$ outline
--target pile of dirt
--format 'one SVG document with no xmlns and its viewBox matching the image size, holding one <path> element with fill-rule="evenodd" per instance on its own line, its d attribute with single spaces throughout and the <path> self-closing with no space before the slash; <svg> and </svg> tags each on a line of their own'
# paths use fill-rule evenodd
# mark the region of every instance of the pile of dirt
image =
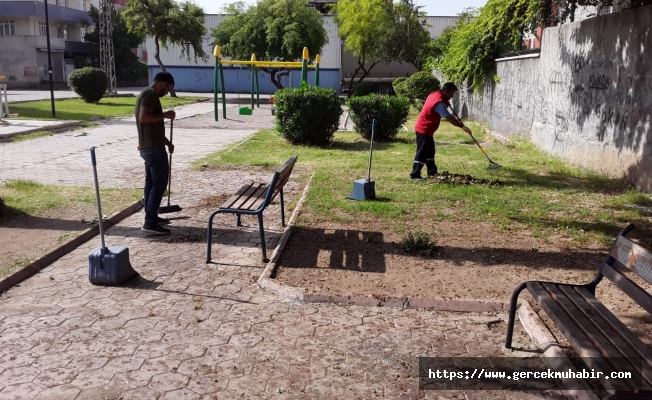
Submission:
<svg viewBox="0 0 652 400">
<path fill-rule="evenodd" d="M 207 209 L 216 210 L 229 199 L 232 195 L 224 194 L 220 194 L 222 195 L 211 196 L 203 198 L 198 204 L 188 207 L 190 209 Z"/>
<path fill-rule="evenodd" d="M 446 171 L 429 178 L 429 181 L 436 184 L 446 184 L 469 185 L 487 185 L 491 187 L 502 186 L 502 181 L 495 179 L 496 180 L 476 179 L 470 175 L 466 175 L 452 174 Z"/>
<path fill-rule="evenodd" d="M 163 241 L 166 243 L 194 243 L 206 241 L 206 237 L 207 233 L 205 232 L 174 232 L 174 234 L 165 238 Z"/>
</svg>

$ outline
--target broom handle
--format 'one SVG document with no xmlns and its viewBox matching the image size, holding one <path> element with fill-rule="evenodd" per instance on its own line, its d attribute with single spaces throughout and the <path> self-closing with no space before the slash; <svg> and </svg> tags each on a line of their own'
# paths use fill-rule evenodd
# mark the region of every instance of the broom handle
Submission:
<svg viewBox="0 0 652 400">
<path fill-rule="evenodd" d="M 95 147 L 91 147 L 90 151 L 91 153 L 91 159 L 93 168 L 95 189 L 97 202 L 98 216 L 99 226 L 99 230 L 101 238 L 101 245 L 102 250 L 106 249 L 104 238 L 103 226 L 102 221 L 102 213 L 101 208 L 99 187 L 97 173 L 96 168 L 96 164 Z"/>
<path fill-rule="evenodd" d="M 372 131 L 371 135 L 370 152 L 368 170 L 368 176 L 367 180 L 369 183 L 370 179 L 370 173 L 372 161 L 373 140 L 374 139 L 375 125 L 376 121 L 374 118 L 372 121 Z"/>
<path fill-rule="evenodd" d="M 484 150 L 472 134 L 470 134 L 471 137 L 475 143 L 481 151 L 485 157 L 489 158 L 485 151 Z M 454 109 L 450 106 L 449 105 L 450 110 L 451 110 L 458 121 L 459 122 L 463 125 L 464 125 L 462 121 L 456 113 Z"/>
<path fill-rule="evenodd" d="M 171 183 L 171 171 L 172 159 L 172 155 L 170 152 L 169 157 L 169 172 L 168 181 L 169 179 L 168 186 L 168 199 L 167 204 L 169 208 L 170 205 Z M 173 120 L 171 120 L 170 123 L 170 142 L 172 145 L 173 133 Z"/>
</svg>

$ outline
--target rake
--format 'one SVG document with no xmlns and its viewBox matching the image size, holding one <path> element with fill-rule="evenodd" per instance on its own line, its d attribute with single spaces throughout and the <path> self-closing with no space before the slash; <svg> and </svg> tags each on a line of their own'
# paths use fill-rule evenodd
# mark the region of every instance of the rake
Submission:
<svg viewBox="0 0 652 400">
<path fill-rule="evenodd" d="M 469 134 L 475 143 L 489 162 L 488 169 L 493 170 L 502 168 L 502 166 L 492 161 L 476 139 L 474 137 L 472 134 Z M 449 107 L 456 119 L 463 125 L 463 123 L 452 107 Z"/>
</svg>

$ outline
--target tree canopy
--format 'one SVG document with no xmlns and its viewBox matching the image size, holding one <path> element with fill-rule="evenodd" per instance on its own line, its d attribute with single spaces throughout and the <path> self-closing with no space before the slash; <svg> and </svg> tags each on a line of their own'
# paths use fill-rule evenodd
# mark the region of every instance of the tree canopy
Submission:
<svg viewBox="0 0 652 400">
<path fill-rule="evenodd" d="M 315 9 L 307 7 L 309 0 L 262 0 L 257 5 L 249 7 L 243 2 L 239 2 L 228 5 L 225 10 L 229 15 L 212 32 L 214 39 L 214 44 L 220 45 L 222 54 L 233 59 L 249 60 L 252 54 L 256 54 L 257 60 L 270 60 L 293 61 L 301 59 L 304 46 L 308 48 L 311 57 L 316 56 L 327 41 L 327 32 L 323 26 L 321 13 Z M 261 69 L 270 74 L 272 82 L 277 88 L 282 88 L 280 81 L 280 76 L 286 75 L 287 71 L 280 72 L 275 70 Z"/>
<path fill-rule="evenodd" d="M 160 59 L 160 46 L 165 48 L 170 44 L 181 46 L 183 55 L 190 59 L 192 50 L 195 59 L 200 58 L 205 59 L 207 56 L 202 47 L 207 30 L 204 24 L 204 12 L 202 8 L 190 1 L 178 2 L 171 0 L 128 0 L 124 14 L 129 32 L 144 36 L 150 36 L 154 38 L 155 44 L 155 58 L 162 71 L 167 71 Z"/>
<path fill-rule="evenodd" d="M 634 7 L 652 3 L 652 0 L 489 0 L 486 5 L 477 10 L 473 9 L 466 10 L 454 26 L 446 29 L 429 47 L 430 56 L 425 64 L 429 68 L 435 69 L 444 74 L 448 80 L 456 82 L 468 82 L 470 88 L 475 89 L 481 92 L 487 80 L 499 81 L 493 60 L 502 54 L 509 52 L 521 52 L 524 35 L 534 33 L 538 27 L 545 27 L 573 21 L 575 12 L 578 6 L 608 6 L 612 5 Z"/>
<path fill-rule="evenodd" d="M 353 93 L 352 89 L 355 79 L 360 82 L 369 75 L 374 66 L 381 62 L 397 61 L 410 63 L 420 70 L 424 62 L 423 52 L 431 38 L 425 27 L 425 16 L 420 10 L 420 6 L 415 6 L 412 0 L 401 0 L 395 4 L 390 0 L 342 0 L 331 6 L 336 15 L 335 20 L 338 25 L 338 32 L 345 44 L 345 50 L 351 52 L 358 60 L 358 66 L 349 82 L 349 94 Z"/>
<path fill-rule="evenodd" d="M 137 48 L 144 40 L 144 36 L 135 33 L 129 32 L 122 13 L 115 11 L 112 16 L 113 30 L 113 40 L 116 74 L 116 78 L 120 81 L 135 81 L 147 77 L 147 67 L 131 50 Z M 78 67 L 85 65 L 99 66 L 99 29 L 87 30 L 83 39 L 91 45 L 90 55 L 87 59 L 85 56 L 83 62 Z M 99 9 L 91 5 L 90 7 L 89 14 L 96 27 L 99 27 Z M 85 26 L 88 26 L 87 21 L 83 21 Z"/>
</svg>

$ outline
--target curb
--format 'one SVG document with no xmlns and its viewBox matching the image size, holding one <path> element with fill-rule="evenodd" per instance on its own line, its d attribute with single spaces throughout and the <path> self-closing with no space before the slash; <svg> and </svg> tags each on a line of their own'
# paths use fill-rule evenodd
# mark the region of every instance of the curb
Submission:
<svg viewBox="0 0 652 400">
<path fill-rule="evenodd" d="M 471 312 L 497 312 L 509 309 L 509 303 L 487 300 L 463 299 L 458 300 L 452 299 L 443 299 L 401 298 L 387 297 L 330 295 L 305 293 L 306 289 L 284 285 L 273 279 L 272 275 L 276 269 L 277 263 L 291 233 L 297 217 L 304 202 L 315 174 L 313 173 L 308 182 L 296 207 L 293 212 L 286 229 L 283 233 L 275 250 L 263 271 L 257 283 L 263 290 L 274 293 L 289 300 L 307 303 L 331 303 L 355 305 L 378 307 L 409 308 L 428 309 L 446 311 Z"/>
<path fill-rule="evenodd" d="M 85 230 L 78 236 L 70 240 L 31 263 L 24 268 L 0 280 L 0 293 L 23 281 L 56 261 L 99 234 L 99 224 Z M 103 229 L 108 229 L 137 211 L 143 207 L 142 199 L 136 201 L 123 210 L 116 213 L 103 221 Z"/>
<path fill-rule="evenodd" d="M 552 369 L 559 371 L 576 370 L 575 366 L 561 349 L 557 341 L 538 315 L 532 308 L 528 301 L 521 301 L 517 311 L 518 318 L 525 330 L 537 346 L 543 350 L 543 356 Z M 584 400 L 600 400 L 586 381 L 582 380 L 581 382 L 582 389 L 565 389 L 571 399 Z M 563 378 L 561 381 L 563 386 L 564 381 Z"/>
<path fill-rule="evenodd" d="M 80 122 L 69 122 L 65 123 L 49 125 L 41 127 L 18 132 L 11 133 L 5 134 L 0 135 L 0 141 L 12 138 L 16 136 L 26 135 L 32 133 L 42 131 L 48 131 L 58 133 L 63 131 L 70 130 L 76 128 L 80 126 Z"/>
</svg>

